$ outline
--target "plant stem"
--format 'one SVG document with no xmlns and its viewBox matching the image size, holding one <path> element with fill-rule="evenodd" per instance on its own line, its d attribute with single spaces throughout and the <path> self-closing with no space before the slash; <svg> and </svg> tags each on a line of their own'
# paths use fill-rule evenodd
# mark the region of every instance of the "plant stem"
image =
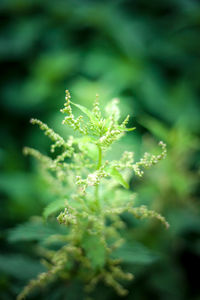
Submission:
<svg viewBox="0 0 200 300">
<path fill-rule="evenodd" d="M 99 146 L 98 148 L 99 152 L 99 156 L 98 163 L 97 170 L 101 167 L 102 163 L 102 150 Z"/>
<path fill-rule="evenodd" d="M 98 161 L 97 170 L 99 170 L 102 164 L 102 151 L 101 147 L 98 147 L 99 153 Z M 98 208 L 99 206 L 99 185 L 96 185 L 95 188 L 95 198 Z"/>
</svg>

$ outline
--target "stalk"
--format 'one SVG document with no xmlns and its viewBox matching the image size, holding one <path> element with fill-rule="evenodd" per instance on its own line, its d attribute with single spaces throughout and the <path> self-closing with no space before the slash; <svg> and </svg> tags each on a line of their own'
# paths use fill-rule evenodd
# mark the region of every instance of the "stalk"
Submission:
<svg viewBox="0 0 200 300">
<path fill-rule="evenodd" d="M 98 163 L 97 170 L 100 169 L 100 168 L 102 164 L 102 151 L 101 147 L 98 147 L 99 152 L 99 156 Z"/>
<path fill-rule="evenodd" d="M 98 161 L 97 170 L 99 170 L 102 164 L 102 151 L 101 147 L 98 147 L 99 153 Z M 97 206 L 98 207 L 100 207 L 99 202 L 99 185 L 96 185 L 95 188 L 95 198 Z"/>
</svg>

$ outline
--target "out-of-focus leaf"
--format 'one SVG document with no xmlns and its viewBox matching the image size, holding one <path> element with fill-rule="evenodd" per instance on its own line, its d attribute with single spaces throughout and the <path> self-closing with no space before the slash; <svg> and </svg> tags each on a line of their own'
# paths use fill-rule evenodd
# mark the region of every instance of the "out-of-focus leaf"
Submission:
<svg viewBox="0 0 200 300">
<path fill-rule="evenodd" d="M 9 242 L 30 241 L 42 241 L 48 238 L 49 236 L 53 235 L 66 233 L 66 232 L 63 227 L 56 224 L 53 225 L 47 224 L 40 222 L 29 222 L 20 225 L 13 229 L 9 230 L 8 235 L 8 240 Z"/>
<path fill-rule="evenodd" d="M 115 168 L 114 167 L 110 169 L 109 168 L 109 172 L 112 178 L 113 178 L 124 187 L 127 189 L 129 188 L 129 185 L 123 177 L 121 173 Z"/>
<path fill-rule="evenodd" d="M 119 101 L 118 99 L 113 99 L 106 107 L 105 109 L 106 111 L 107 116 L 109 116 L 113 115 L 115 120 L 118 121 L 120 117 L 120 111 L 118 105 L 117 105 Z"/>
<path fill-rule="evenodd" d="M 73 70 L 76 66 L 77 61 L 77 57 L 76 53 L 71 53 L 66 51 L 62 52 L 57 52 L 51 51 L 53 52 L 47 53 L 39 57 L 34 66 L 34 74 L 36 78 L 40 78 L 42 80 L 53 83 L 62 78 L 68 74 L 73 71 Z"/>
<path fill-rule="evenodd" d="M 105 262 L 106 254 L 105 248 L 100 236 L 98 235 L 94 235 L 87 233 L 86 232 L 83 238 L 82 245 L 84 249 L 86 252 L 86 256 L 88 257 L 91 262 L 93 267 L 96 268 L 102 268 Z"/>
<path fill-rule="evenodd" d="M 22 280 L 27 279 L 25 280 L 30 279 L 36 277 L 38 273 L 40 273 L 44 271 L 44 267 L 36 260 L 30 258 L 26 256 L 19 254 L 0 254 L 0 272 L 2 272 L 6 274 Z"/>
<path fill-rule="evenodd" d="M 193 232 L 200 232 L 200 220 L 198 212 L 194 213 L 193 211 L 184 209 L 176 210 L 174 209 L 173 211 L 172 209 L 168 216 L 168 219 L 171 225 L 170 230 L 173 234 L 180 234 L 192 231 Z"/>
<path fill-rule="evenodd" d="M 59 199 L 54 201 L 53 201 L 46 207 L 45 208 L 43 212 L 43 215 L 46 219 L 51 215 L 58 212 L 58 211 L 62 210 L 65 206 L 65 199 Z"/>
<path fill-rule="evenodd" d="M 112 254 L 113 257 L 119 259 L 123 260 L 121 261 L 127 264 L 150 264 L 156 261 L 159 257 L 159 256 L 152 251 L 147 248 L 141 244 L 137 242 L 131 242 L 133 243 L 127 242 L 125 242 L 121 247 L 116 249 Z"/>
<path fill-rule="evenodd" d="M 169 131 L 165 126 L 164 124 L 155 119 L 150 117 L 151 116 L 144 116 L 140 118 L 139 122 L 145 127 L 153 133 L 157 138 L 162 139 L 168 140 Z"/>
<path fill-rule="evenodd" d="M 33 182 L 34 184 L 33 176 L 29 174 L 22 173 L 16 172 L 17 173 L 7 174 L 1 174 L 0 177 L 0 190 L 11 196 L 23 197 L 28 195 L 33 192 Z"/>
<path fill-rule="evenodd" d="M 89 157 L 95 161 L 99 160 L 98 159 L 98 149 L 96 145 L 93 143 L 89 141 L 91 140 L 86 137 L 83 138 L 77 139 L 79 148 L 80 148 L 80 150 L 87 154 Z"/>
</svg>

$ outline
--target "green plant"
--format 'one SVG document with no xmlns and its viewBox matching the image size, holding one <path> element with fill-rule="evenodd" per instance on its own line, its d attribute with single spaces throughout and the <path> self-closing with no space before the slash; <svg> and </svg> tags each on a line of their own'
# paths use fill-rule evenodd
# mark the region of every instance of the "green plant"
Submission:
<svg viewBox="0 0 200 300">
<path fill-rule="evenodd" d="M 129 181 L 133 172 L 140 178 L 143 174 L 143 169 L 148 168 L 157 163 L 166 156 L 166 146 L 163 142 L 159 143 L 162 150 L 160 155 L 151 155 L 147 152 L 138 162 L 134 162 L 133 153 L 125 151 L 119 161 L 109 161 L 104 159 L 106 153 L 114 142 L 121 138 L 125 132 L 134 130 L 136 128 L 126 128 L 129 116 L 121 123 L 119 123 L 120 115 L 117 98 L 107 105 L 105 119 L 101 113 L 97 97 L 92 111 L 71 101 L 70 93 L 66 90 L 66 102 L 61 112 L 67 115 L 62 122 L 79 133 L 79 137 L 71 136 L 66 140 L 56 133 L 45 124 L 36 119 L 32 119 L 30 123 L 38 125 L 53 142 L 51 147 L 52 157 L 44 155 L 32 148 L 25 148 L 23 153 L 32 155 L 40 161 L 40 170 L 51 186 L 56 199 L 44 209 L 44 217 L 47 219 L 57 214 L 57 219 L 59 223 L 67 227 L 67 234 L 59 234 L 51 236 L 47 243 L 58 241 L 62 244 L 59 249 L 43 249 L 44 263 L 48 270 L 40 274 L 36 279 L 32 279 L 17 298 L 22 299 L 36 287 L 45 285 L 58 277 L 67 281 L 75 277 L 84 282 L 88 292 L 92 291 L 97 283 L 102 280 L 108 285 L 113 287 L 119 295 L 125 295 L 128 291 L 120 284 L 120 280 L 131 280 L 133 275 L 122 270 L 120 266 L 120 259 L 113 258 L 111 253 L 123 243 L 122 232 L 126 226 L 121 217 L 125 211 L 137 218 L 156 218 L 168 227 L 166 220 L 159 214 L 143 206 L 138 207 L 134 205 L 135 194 L 129 190 Z M 85 114 L 88 121 L 84 123 L 83 116 L 75 117 L 72 111 L 71 103 Z"/>
</svg>

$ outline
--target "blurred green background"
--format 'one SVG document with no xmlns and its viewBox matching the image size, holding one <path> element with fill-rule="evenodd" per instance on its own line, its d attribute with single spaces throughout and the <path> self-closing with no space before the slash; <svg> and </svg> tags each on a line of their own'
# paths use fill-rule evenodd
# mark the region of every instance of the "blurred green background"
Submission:
<svg viewBox="0 0 200 300">
<path fill-rule="evenodd" d="M 109 153 L 110 158 L 117 156 L 125 149 L 136 152 L 136 158 L 145 151 L 154 151 L 159 140 L 166 142 L 168 146 L 168 155 L 167 159 L 147 172 L 142 181 L 134 178 L 131 183 L 132 189 L 138 193 L 137 201 L 162 213 L 167 219 L 172 227 L 167 231 L 156 223 L 127 220 L 129 239 L 138 242 L 121 254 L 125 261 L 125 267 L 135 274 L 135 280 L 127 286 L 131 293 L 124 299 L 149 300 L 199 300 L 200 238 L 199 189 L 199 167 L 200 149 L 199 130 L 200 126 L 199 109 L 200 81 L 200 5 L 198 0 L 170 0 L 166 1 L 152 0 L 115 0 L 111 1 L 67 0 L 48 1 L 28 0 L 0 0 L 0 61 L 1 65 L 0 92 L 1 101 L 0 158 L 1 171 L 0 178 L 0 226 L 0 299 L 5 300 L 14 299 L 23 286 L 42 269 L 34 248 L 44 236 L 57 230 L 56 224 L 51 228 L 36 228 L 32 236 L 27 226 L 27 235 L 20 237 L 14 228 L 26 222 L 34 215 L 41 215 L 48 193 L 43 181 L 38 174 L 33 161 L 23 156 L 22 151 L 23 146 L 31 146 L 47 153 L 49 142 L 38 129 L 31 127 L 29 121 L 31 117 L 39 118 L 64 135 L 68 134 L 61 124 L 62 115 L 58 112 L 64 102 L 64 92 L 66 88 L 70 90 L 74 101 L 89 107 L 95 98 L 95 94 L 99 92 L 102 108 L 112 97 L 119 97 L 123 116 L 129 112 L 131 116 L 130 126 L 136 126 L 137 130 L 130 134 L 121 141 L 115 151 Z M 68 287 L 63 283 L 52 284 L 39 294 L 39 299 L 57 300 L 61 299 L 76 300 L 83 299 L 82 285 L 74 280 Z M 119 299 L 113 291 L 98 285 L 95 295 L 96 299 Z M 29 299 L 38 299 L 38 294 L 32 294 Z"/>
</svg>

